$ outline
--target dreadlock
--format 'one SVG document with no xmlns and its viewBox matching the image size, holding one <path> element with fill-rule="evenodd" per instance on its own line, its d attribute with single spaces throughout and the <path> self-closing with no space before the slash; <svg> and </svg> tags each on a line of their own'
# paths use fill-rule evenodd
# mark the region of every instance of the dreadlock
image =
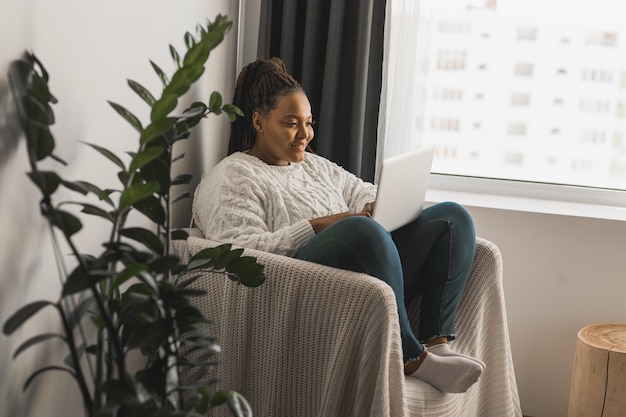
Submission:
<svg viewBox="0 0 626 417">
<path fill-rule="evenodd" d="M 276 108 L 276 101 L 281 96 L 304 91 L 299 83 L 288 73 L 285 65 L 280 58 L 275 57 L 267 60 L 259 59 L 245 66 L 238 77 L 233 99 L 233 104 L 239 107 L 244 113 L 244 117 L 239 117 L 232 123 L 228 151 L 229 155 L 238 151 L 245 151 L 253 147 L 257 133 L 252 124 L 252 116 L 255 111 L 263 115 Z"/>
</svg>

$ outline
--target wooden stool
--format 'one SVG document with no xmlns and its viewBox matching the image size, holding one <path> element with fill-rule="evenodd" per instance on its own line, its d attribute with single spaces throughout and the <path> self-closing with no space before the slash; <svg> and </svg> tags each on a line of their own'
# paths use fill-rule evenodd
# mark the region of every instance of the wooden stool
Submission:
<svg viewBox="0 0 626 417">
<path fill-rule="evenodd" d="M 568 417 L 626 417 L 626 324 L 597 324 L 585 327 L 578 332 L 578 336 L 569 402 Z"/>
</svg>

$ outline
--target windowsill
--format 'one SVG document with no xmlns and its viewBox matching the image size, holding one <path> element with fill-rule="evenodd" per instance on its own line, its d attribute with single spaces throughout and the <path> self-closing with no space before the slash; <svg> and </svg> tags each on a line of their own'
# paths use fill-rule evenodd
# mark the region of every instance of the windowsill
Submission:
<svg viewBox="0 0 626 417">
<path fill-rule="evenodd" d="M 521 184 L 513 182 L 484 179 L 431 175 L 431 184 L 426 195 L 426 204 L 447 201 L 453 201 L 468 207 L 474 207 L 535 213 L 611 220 L 626 221 L 626 192 L 617 192 L 609 190 L 585 189 L 564 186 L 541 184 Z"/>
</svg>

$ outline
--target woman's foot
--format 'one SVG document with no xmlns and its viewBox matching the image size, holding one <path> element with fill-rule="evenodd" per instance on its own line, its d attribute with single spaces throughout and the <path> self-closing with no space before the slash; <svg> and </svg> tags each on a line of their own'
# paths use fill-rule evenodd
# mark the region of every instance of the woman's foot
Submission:
<svg viewBox="0 0 626 417">
<path fill-rule="evenodd" d="M 428 351 L 438 356 L 457 356 L 465 358 L 476 362 L 481 366 L 483 371 L 486 369 L 486 364 L 482 361 L 476 358 L 466 355 L 462 354 L 452 351 L 448 343 L 440 343 L 432 345 L 428 345 L 427 348 Z"/>
<path fill-rule="evenodd" d="M 477 381 L 482 373 L 483 369 L 479 363 L 461 356 L 439 356 L 426 351 L 415 360 L 409 361 L 405 366 L 405 374 L 428 383 L 438 390 L 445 393 L 464 393 Z"/>
<path fill-rule="evenodd" d="M 416 358 L 412 359 L 408 359 L 410 360 L 404 365 L 404 374 L 408 376 L 409 375 L 413 374 L 419 367 L 423 362 L 428 354 L 428 353 L 425 349 L 420 356 Z"/>
</svg>

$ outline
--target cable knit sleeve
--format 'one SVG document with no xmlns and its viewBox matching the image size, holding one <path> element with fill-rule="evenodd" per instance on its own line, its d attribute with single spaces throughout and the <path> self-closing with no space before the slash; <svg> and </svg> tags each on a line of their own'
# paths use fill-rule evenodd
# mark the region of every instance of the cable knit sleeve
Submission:
<svg viewBox="0 0 626 417">
<path fill-rule="evenodd" d="M 365 181 L 333 162 L 321 157 L 317 157 L 319 164 L 323 165 L 329 176 L 333 179 L 333 183 L 337 185 L 343 197 L 351 212 L 361 212 L 366 203 L 372 202 L 376 199 L 377 186 L 371 183 Z"/>
<path fill-rule="evenodd" d="M 272 190 L 262 182 L 253 167 L 232 158 L 226 158 L 213 169 L 210 174 L 204 177 L 195 192 L 194 205 L 194 221 L 207 238 L 221 242 L 231 243 L 235 245 L 289 256 L 293 256 L 315 234 L 308 220 L 299 219 L 273 231 L 268 218 Z"/>
</svg>

